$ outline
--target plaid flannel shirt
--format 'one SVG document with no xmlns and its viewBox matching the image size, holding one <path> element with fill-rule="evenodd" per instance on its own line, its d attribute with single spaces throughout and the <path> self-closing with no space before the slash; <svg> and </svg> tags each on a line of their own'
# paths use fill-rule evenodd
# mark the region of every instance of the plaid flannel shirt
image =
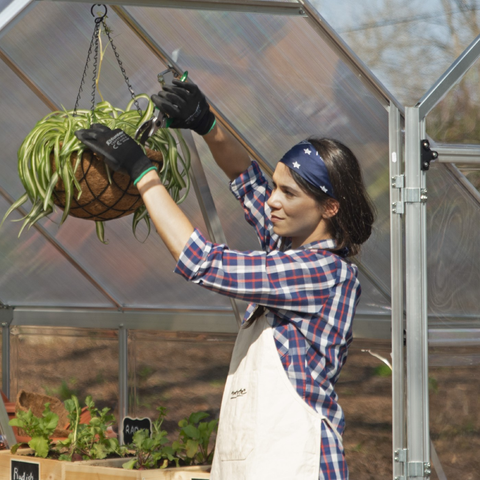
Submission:
<svg viewBox="0 0 480 480">
<path fill-rule="evenodd" d="M 231 250 L 226 246 L 210 243 L 197 229 L 193 233 L 180 257 L 175 271 L 191 281 L 221 294 L 250 302 L 244 320 L 249 316 L 257 304 L 267 306 L 267 317 L 274 330 L 276 346 L 287 375 L 298 393 L 312 408 L 326 416 L 342 435 L 344 428 L 344 414 L 338 403 L 334 387 L 347 355 L 347 349 L 352 340 L 352 321 L 361 291 L 356 266 L 328 250 L 335 248 L 335 240 L 325 240 L 305 245 L 296 250 L 288 249 L 289 241 L 274 234 L 267 203 L 271 190 L 258 165 L 253 161 L 251 167 L 231 183 L 231 190 L 243 205 L 246 220 L 255 228 L 263 250 L 243 252 Z M 331 458 L 330 465 L 324 465 L 325 478 L 347 478 L 346 467 L 343 460 L 338 458 L 332 435 L 329 444 L 322 439 L 322 450 L 328 446 Z M 281 241 L 286 244 L 280 250 Z"/>
</svg>

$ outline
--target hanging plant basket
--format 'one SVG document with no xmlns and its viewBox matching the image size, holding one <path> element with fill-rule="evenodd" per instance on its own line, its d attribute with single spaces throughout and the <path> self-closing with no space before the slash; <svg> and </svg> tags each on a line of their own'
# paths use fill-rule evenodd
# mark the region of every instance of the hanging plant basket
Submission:
<svg viewBox="0 0 480 480">
<path fill-rule="evenodd" d="M 154 106 L 149 97 L 144 94 L 133 97 L 125 111 L 113 107 L 107 102 L 98 103 L 93 110 L 55 111 L 39 121 L 23 142 L 18 152 L 18 172 L 26 192 L 8 210 L 2 222 L 14 210 L 29 200 L 33 206 L 24 218 L 19 237 L 25 227 L 29 228 L 42 218 L 51 214 L 57 206 L 64 211 L 60 223 L 64 222 L 68 215 L 95 221 L 99 239 L 104 242 L 104 221 L 119 218 L 133 213 L 132 227 L 134 235 L 139 221 L 144 220 L 150 233 L 150 219 L 139 193 L 130 177 L 110 170 L 103 161 L 102 157 L 91 152 L 75 137 L 75 131 L 88 128 L 94 123 L 100 123 L 112 129 L 120 128 L 133 138 L 137 127 L 152 116 Z M 172 197 L 179 204 L 187 197 L 190 185 L 189 175 L 190 161 L 189 151 L 180 132 L 175 131 L 182 153 L 178 151 L 176 140 L 169 129 L 160 129 L 149 138 L 145 147 L 145 153 L 159 168 L 159 176 Z M 148 100 L 148 106 L 143 113 L 131 108 L 140 99 Z"/>
<path fill-rule="evenodd" d="M 84 150 L 81 160 L 75 172 L 75 177 L 81 188 L 82 194 L 78 199 L 74 195 L 70 206 L 69 215 L 74 217 L 97 221 L 105 221 L 119 218 L 133 213 L 144 204 L 137 189 L 128 176 L 115 172 L 110 172 L 110 179 L 102 156 L 95 154 L 89 150 Z M 66 193 L 63 181 L 60 177 L 53 191 L 53 202 L 64 211 L 66 203 Z M 157 167 L 159 171 L 163 165 L 163 158 L 162 153 L 146 148 L 147 155 Z M 69 157 L 73 168 L 77 162 L 78 154 L 75 152 Z M 52 154 L 51 155 L 52 170 L 56 170 Z"/>
<path fill-rule="evenodd" d="M 110 28 L 106 24 L 107 6 L 95 3 L 90 10 L 96 21 L 74 109 L 69 111 L 55 111 L 39 121 L 25 139 L 18 152 L 18 172 L 26 192 L 8 209 L 1 223 L 0 227 L 11 212 L 29 200 L 32 205 L 28 214 L 24 217 L 19 236 L 26 227 L 30 228 L 40 219 L 49 215 L 58 207 L 64 211 L 60 223 L 64 222 L 68 215 L 95 221 L 98 238 L 104 243 L 104 221 L 119 218 L 133 213 L 132 228 L 134 235 L 139 221 L 144 220 L 147 226 L 147 237 L 150 232 L 150 218 L 138 191 L 130 177 L 109 170 L 101 157 L 88 150 L 75 136 L 75 131 L 90 128 L 93 123 L 103 124 L 113 130 L 119 128 L 132 137 L 141 124 L 152 117 L 155 107 L 147 94 L 135 95 L 113 41 Z M 148 139 L 144 148 L 146 154 L 159 169 L 160 178 L 174 200 L 180 204 L 186 197 L 190 187 L 189 174 L 190 162 L 189 151 L 179 130 L 177 136 L 183 155 L 177 150 L 177 142 L 169 129 L 159 129 Z M 124 111 L 105 101 L 95 105 L 95 90 L 98 86 L 104 52 L 101 39 L 102 28 L 108 39 L 132 98 Z M 93 53 L 94 58 L 92 100 L 91 110 L 77 110 L 90 58 Z M 139 105 L 139 99 L 145 99 L 149 104 L 143 113 Z M 94 12 L 97 5 L 103 6 L 103 12 Z"/>
</svg>

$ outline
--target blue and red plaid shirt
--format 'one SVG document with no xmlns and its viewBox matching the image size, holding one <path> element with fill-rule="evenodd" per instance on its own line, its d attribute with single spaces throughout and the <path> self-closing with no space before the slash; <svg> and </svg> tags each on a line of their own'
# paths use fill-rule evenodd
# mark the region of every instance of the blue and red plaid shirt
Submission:
<svg viewBox="0 0 480 480">
<path fill-rule="evenodd" d="M 245 315 L 244 322 L 258 304 L 266 306 L 268 319 L 274 329 L 274 336 L 278 352 L 286 372 L 299 395 L 313 408 L 327 417 L 341 435 L 344 429 L 344 414 L 338 403 L 334 387 L 347 356 L 347 349 L 352 340 L 352 321 L 361 292 L 356 266 L 331 251 L 335 248 L 335 240 L 325 240 L 308 244 L 296 249 L 289 249 L 289 241 L 274 234 L 267 201 L 271 193 L 271 188 L 256 162 L 252 162 L 252 166 L 231 183 L 231 190 L 243 205 L 246 219 L 256 230 L 263 251 L 242 252 L 231 250 L 225 245 L 212 244 L 199 231 L 195 230 L 180 257 L 175 271 L 190 281 L 197 283 L 213 291 L 251 303 Z"/>
</svg>

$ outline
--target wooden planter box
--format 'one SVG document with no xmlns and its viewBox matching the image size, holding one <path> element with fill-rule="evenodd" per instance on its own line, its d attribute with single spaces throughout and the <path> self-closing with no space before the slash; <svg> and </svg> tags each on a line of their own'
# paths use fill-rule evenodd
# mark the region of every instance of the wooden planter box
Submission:
<svg viewBox="0 0 480 480">
<path fill-rule="evenodd" d="M 12 454 L 8 451 L 0 451 L 0 480 L 119 480 L 201 480 L 210 478 L 210 466 L 187 467 L 149 470 L 126 470 L 121 467 L 127 459 L 115 459 L 80 462 L 69 462 L 25 456 L 31 451 L 27 449 L 19 451 L 25 454 Z M 19 470 L 19 474 L 16 479 L 14 469 L 18 467 L 22 469 L 31 467 L 33 476 L 29 476 L 29 472 L 23 477 L 24 470 Z"/>
</svg>

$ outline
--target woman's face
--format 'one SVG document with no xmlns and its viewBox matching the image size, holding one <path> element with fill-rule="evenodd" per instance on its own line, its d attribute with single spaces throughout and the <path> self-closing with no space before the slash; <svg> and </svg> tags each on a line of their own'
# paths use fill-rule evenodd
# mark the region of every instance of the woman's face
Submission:
<svg viewBox="0 0 480 480">
<path fill-rule="evenodd" d="M 327 239 L 332 237 L 328 230 L 328 215 L 323 207 L 319 205 L 315 199 L 308 195 L 300 188 L 291 175 L 289 167 L 279 161 L 273 175 L 273 191 L 267 203 L 271 210 L 271 219 L 273 224 L 274 232 L 280 236 L 292 238 L 292 248 L 297 248 L 315 241 Z"/>
</svg>

